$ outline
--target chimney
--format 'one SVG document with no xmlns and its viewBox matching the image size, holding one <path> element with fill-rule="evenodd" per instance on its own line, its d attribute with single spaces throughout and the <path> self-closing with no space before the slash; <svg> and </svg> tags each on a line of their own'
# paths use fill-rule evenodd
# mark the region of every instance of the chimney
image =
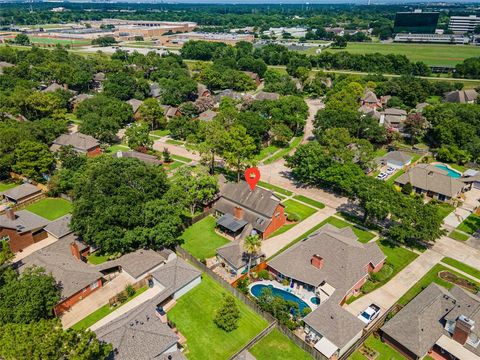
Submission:
<svg viewBox="0 0 480 360">
<path fill-rule="evenodd" d="M 234 217 L 238 219 L 242 219 L 243 218 L 243 214 L 244 212 L 242 208 L 238 206 L 237 205 L 234 209 Z"/>
<path fill-rule="evenodd" d="M 81 260 L 81 257 L 80 252 L 78 246 L 76 242 L 72 242 L 70 245 L 70 249 L 72 254 L 76 259 Z"/>
<path fill-rule="evenodd" d="M 323 267 L 324 259 L 320 256 L 316 254 L 312 256 L 311 261 L 311 265 L 319 269 L 321 269 Z"/>
<path fill-rule="evenodd" d="M 456 341 L 462 345 L 464 345 L 466 342 L 470 334 L 474 327 L 475 322 L 472 320 L 468 318 L 463 315 L 461 315 L 457 320 L 452 338 Z"/>
<path fill-rule="evenodd" d="M 15 212 L 12 208 L 8 208 L 5 213 L 7 218 L 10 220 L 14 221 L 16 218 Z"/>
</svg>

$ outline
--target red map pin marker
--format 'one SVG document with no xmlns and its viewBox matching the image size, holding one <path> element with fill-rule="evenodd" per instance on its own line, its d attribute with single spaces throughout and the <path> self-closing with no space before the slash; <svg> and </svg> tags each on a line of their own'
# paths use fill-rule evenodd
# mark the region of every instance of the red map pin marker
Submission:
<svg viewBox="0 0 480 360">
<path fill-rule="evenodd" d="M 253 191 L 256 185 L 260 179 L 260 173 L 258 169 L 259 168 L 253 167 L 252 168 L 248 168 L 245 172 L 245 179 L 246 181 L 249 185 L 252 191 Z"/>
</svg>

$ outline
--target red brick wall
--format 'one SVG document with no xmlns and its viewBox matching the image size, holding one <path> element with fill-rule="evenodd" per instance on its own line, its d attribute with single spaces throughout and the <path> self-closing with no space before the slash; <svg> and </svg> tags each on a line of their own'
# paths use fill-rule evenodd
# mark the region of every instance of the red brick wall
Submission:
<svg viewBox="0 0 480 360">
<path fill-rule="evenodd" d="M 284 206 L 280 204 L 279 204 L 275 210 L 275 211 L 272 217 L 272 221 L 263 234 L 263 239 L 267 238 L 274 232 L 286 223 L 286 217 L 284 211 Z M 280 214 L 277 218 L 276 214 L 278 213 Z"/>
<path fill-rule="evenodd" d="M 381 270 L 384 264 L 385 260 L 383 260 L 383 261 L 379 263 L 379 264 L 374 267 L 373 268 L 370 264 L 371 269 L 370 272 L 376 273 Z"/>
<path fill-rule="evenodd" d="M 70 309 L 73 305 L 77 303 L 84 298 L 89 295 L 93 292 L 102 287 L 102 279 L 98 279 L 97 281 L 98 287 L 92 290 L 91 291 L 90 285 L 73 295 L 67 299 L 66 299 L 55 306 L 54 311 L 57 316 L 61 315 L 64 312 Z"/>
<path fill-rule="evenodd" d="M 7 236 L 9 237 L 9 244 L 11 251 L 15 253 L 31 245 L 35 242 L 31 232 L 29 232 L 22 234 L 17 233 L 17 231 L 10 229 L 0 228 L 0 238 Z"/>
<path fill-rule="evenodd" d="M 89 151 L 88 150 L 87 156 L 92 157 L 97 156 L 102 154 L 102 151 L 100 147 L 98 145 L 97 147 Z"/>
</svg>

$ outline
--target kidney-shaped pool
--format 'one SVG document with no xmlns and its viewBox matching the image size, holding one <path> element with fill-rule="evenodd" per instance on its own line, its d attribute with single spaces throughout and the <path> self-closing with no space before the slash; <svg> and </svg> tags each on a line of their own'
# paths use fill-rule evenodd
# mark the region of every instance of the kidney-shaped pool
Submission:
<svg viewBox="0 0 480 360">
<path fill-rule="evenodd" d="M 296 302 L 299 306 L 299 310 L 300 314 L 303 314 L 303 309 L 311 307 L 301 299 L 295 295 L 291 293 L 275 287 L 271 285 L 257 284 L 251 287 L 250 290 L 251 294 L 257 298 L 261 295 L 263 289 L 267 288 L 271 289 L 273 295 L 282 297 L 284 300 Z"/>
</svg>

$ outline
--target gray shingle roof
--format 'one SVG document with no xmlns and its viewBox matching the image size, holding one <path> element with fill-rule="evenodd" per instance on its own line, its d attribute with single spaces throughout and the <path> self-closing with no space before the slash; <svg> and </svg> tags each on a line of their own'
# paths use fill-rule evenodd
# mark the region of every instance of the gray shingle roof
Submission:
<svg viewBox="0 0 480 360">
<path fill-rule="evenodd" d="M 232 215 L 233 214 L 227 213 L 223 215 L 216 221 L 217 225 L 219 225 L 233 232 L 236 232 L 245 226 L 248 222 L 242 219 L 237 219 Z"/>
<path fill-rule="evenodd" d="M 434 283 L 432 283 L 409 303 L 395 316 L 382 327 L 382 331 L 420 357 L 424 356 L 433 346 L 443 333 L 443 329 L 444 325 L 441 321 L 445 315 L 455 308 L 456 298 L 445 289 Z"/>
<path fill-rule="evenodd" d="M 231 242 L 221 247 L 216 250 L 217 254 L 223 258 L 227 262 L 237 270 L 248 264 L 248 257 L 245 252 L 244 247 L 244 239 L 240 239 Z M 252 257 L 252 261 L 259 258 L 264 255 L 262 252 L 257 252 L 256 256 Z"/>
<path fill-rule="evenodd" d="M 378 99 L 375 93 L 369 90 L 368 89 L 365 93 L 364 97 L 362 99 L 364 102 L 369 103 L 377 103 L 378 101 Z"/>
<path fill-rule="evenodd" d="M 414 187 L 427 191 L 431 191 L 453 198 L 457 197 L 465 186 L 463 182 L 455 178 L 448 176 L 447 172 L 432 165 L 426 164 L 418 164 L 407 171 L 396 179 L 396 183 L 403 185 L 409 182 Z"/>
<path fill-rule="evenodd" d="M 23 198 L 31 196 L 35 194 L 39 194 L 41 191 L 39 188 L 31 184 L 27 183 L 20 185 L 0 193 L 1 194 L 15 201 L 17 201 Z"/>
<path fill-rule="evenodd" d="M 50 149 L 53 151 L 58 150 L 59 147 L 64 146 L 72 146 L 76 150 L 80 152 L 86 152 L 99 146 L 100 144 L 94 137 L 77 132 L 76 133 L 64 134 L 60 135 L 58 138 L 53 141 L 53 144 Z"/>
<path fill-rule="evenodd" d="M 143 103 L 143 101 L 135 99 L 131 99 L 126 102 L 132 107 L 133 114 L 134 112 L 135 114 Z"/>
<path fill-rule="evenodd" d="M 276 93 L 261 91 L 255 95 L 255 100 L 261 101 L 266 100 L 279 100 L 280 98 L 280 94 Z"/>
<path fill-rule="evenodd" d="M 177 258 L 168 262 L 163 266 L 153 272 L 152 276 L 158 281 L 167 289 L 163 291 L 172 294 L 191 282 L 192 281 L 201 276 L 201 271 L 195 268 L 184 260 L 177 257 Z"/>
<path fill-rule="evenodd" d="M 408 155 L 408 154 L 401 151 L 393 151 L 389 152 L 379 159 L 380 162 L 388 162 L 393 161 L 401 164 L 404 165 L 408 164 L 411 160 L 412 156 Z"/>
<path fill-rule="evenodd" d="M 157 98 L 161 96 L 161 88 L 159 84 L 155 82 L 150 85 L 150 95 L 155 98 Z"/>
<path fill-rule="evenodd" d="M 386 115 L 402 116 L 406 116 L 407 114 L 407 112 L 405 110 L 397 108 L 388 108 L 384 111 Z"/>
<path fill-rule="evenodd" d="M 340 229 L 327 223 L 316 232 L 279 255 L 269 262 L 270 267 L 287 276 L 316 287 L 325 281 L 336 289 L 342 296 L 362 278 L 367 275 L 366 267 L 370 262 L 375 266 L 385 259 L 385 256 L 376 243 L 370 243 L 364 244 L 360 243 L 350 227 Z M 319 269 L 311 265 L 311 260 L 314 255 L 318 255 L 324 259 L 323 267 Z"/>
<path fill-rule="evenodd" d="M 27 256 L 18 263 L 20 273 L 26 268 L 32 266 L 36 266 L 44 268 L 47 272 L 52 274 L 56 281 L 61 286 L 61 294 L 62 300 L 68 298 L 99 279 L 102 278 L 102 274 L 94 267 L 82 261 L 75 258 L 71 253 L 70 246 L 71 242 L 76 242 L 80 249 L 84 248 L 84 244 L 78 241 L 75 235 L 71 234 L 60 239 L 54 243 Z"/>
<path fill-rule="evenodd" d="M 63 90 L 64 88 L 63 86 L 57 83 L 53 83 L 46 88 L 41 91 L 44 92 L 54 92 L 58 90 Z"/>
<path fill-rule="evenodd" d="M 450 92 L 446 94 L 444 99 L 446 102 L 459 103 L 466 103 L 471 102 L 476 100 L 478 96 L 478 93 L 473 89 L 468 89 L 466 90 L 459 90 Z"/>
<path fill-rule="evenodd" d="M 99 72 L 94 75 L 94 81 L 95 81 L 99 82 L 104 81 L 106 76 L 105 75 L 103 72 Z"/>
<path fill-rule="evenodd" d="M 5 215 L 0 215 L 0 228 L 6 228 L 15 230 L 19 233 L 22 233 L 34 230 L 40 229 L 49 224 L 49 220 L 35 214 L 27 210 L 21 210 L 16 212 L 15 213 L 15 220 L 11 220 Z"/>
<path fill-rule="evenodd" d="M 132 310 L 103 326 L 95 331 L 99 340 L 113 344 L 114 351 L 111 358 L 117 360 L 131 360 L 135 359 L 142 360 L 158 359 L 162 354 L 173 346 L 178 342 L 178 336 L 165 324 L 155 314 L 155 308 L 149 301 Z"/>
<path fill-rule="evenodd" d="M 102 271 L 117 266 L 121 266 L 123 271 L 136 278 L 160 265 L 166 261 L 167 259 L 159 253 L 153 250 L 140 249 L 124 255 L 117 259 L 106 262 L 96 266 L 96 270 Z"/>
<path fill-rule="evenodd" d="M 61 238 L 73 232 L 70 228 L 71 214 L 64 215 L 66 216 L 61 217 L 56 220 L 49 223 L 49 224 L 43 229 L 52 235 L 57 238 Z"/>
<path fill-rule="evenodd" d="M 358 108 L 358 111 L 371 116 L 379 120 L 380 120 L 382 114 L 376 110 L 364 105 L 363 105 Z"/>
<path fill-rule="evenodd" d="M 210 110 L 206 110 L 206 111 L 201 113 L 198 115 L 198 119 L 204 121 L 210 121 L 214 119 L 217 115 L 217 112 Z"/>
<path fill-rule="evenodd" d="M 198 83 L 197 86 L 197 93 L 198 97 L 201 97 L 205 92 L 209 92 L 208 87 L 203 84 Z"/>
<path fill-rule="evenodd" d="M 305 317 L 303 321 L 323 336 L 333 343 L 340 349 L 346 345 L 363 330 L 365 324 L 340 306 L 331 299 L 329 299 L 312 312 Z"/>
<path fill-rule="evenodd" d="M 157 165 L 161 165 L 162 163 L 158 158 L 152 155 L 143 153 L 141 152 L 134 151 L 130 151 L 122 152 L 124 151 L 120 151 L 113 153 L 112 156 L 118 158 L 135 158 L 144 162 L 148 164 Z"/>
</svg>

